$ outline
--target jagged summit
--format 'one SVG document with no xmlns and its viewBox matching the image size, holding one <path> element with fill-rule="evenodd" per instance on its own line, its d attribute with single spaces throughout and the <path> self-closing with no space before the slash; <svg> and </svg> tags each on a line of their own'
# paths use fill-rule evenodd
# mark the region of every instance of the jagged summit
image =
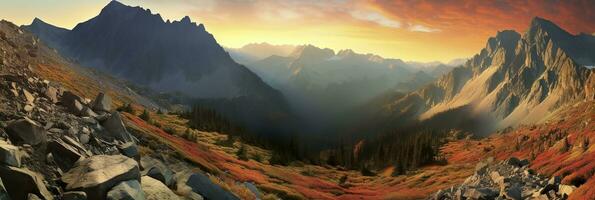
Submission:
<svg viewBox="0 0 595 200">
<path fill-rule="evenodd" d="M 123 11 L 128 8 L 133 8 L 129 6 L 123 4 L 118 1 L 114 0 L 112 0 L 102 9 L 100 13 L 106 13 L 119 12 Z M 138 8 L 142 9 L 143 8 L 137 7 L 134 8 Z"/>
<path fill-rule="evenodd" d="M 595 76 L 593 72 L 582 66 L 595 61 L 593 52 L 595 45 L 593 37 L 585 36 L 574 36 L 563 30 L 550 21 L 540 18 L 535 18 L 531 23 L 527 32 L 522 37 L 519 33 L 512 31 L 501 31 L 489 39 L 484 49 L 467 62 L 464 66 L 457 68 L 434 83 L 403 98 L 394 101 L 392 106 L 397 116 L 407 113 L 398 110 L 405 108 L 415 108 L 420 120 L 427 119 L 439 113 L 465 106 L 472 106 L 475 113 L 490 113 L 487 119 L 492 119 L 493 123 L 500 127 L 504 127 L 541 122 L 558 109 L 566 105 L 585 100 L 592 100 Z"/>
<path fill-rule="evenodd" d="M 186 16 L 182 18 L 180 22 L 185 24 L 189 24 L 192 23 L 189 16 Z"/>
<path fill-rule="evenodd" d="M 108 21 L 128 21 L 132 20 L 138 23 L 142 23 L 165 24 L 175 24 L 180 25 L 183 27 L 188 27 L 191 29 L 196 29 L 201 31 L 205 31 L 205 28 L 203 24 L 198 24 L 192 21 L 189 16 L 185 16 L 178 21 L 174 20 L 173 22 L 168 19 L 164 20 L 160 14 L 158 13 L 153 14 L 150 9 L 145 9 L 139 6 L 134 6 L 136 7 L 126 5 L 114 0 L 109 3 L 103 8 L 98 16 L 93 19 L 99 18 L 100 19 L 107 18 Z"/>
</svg>

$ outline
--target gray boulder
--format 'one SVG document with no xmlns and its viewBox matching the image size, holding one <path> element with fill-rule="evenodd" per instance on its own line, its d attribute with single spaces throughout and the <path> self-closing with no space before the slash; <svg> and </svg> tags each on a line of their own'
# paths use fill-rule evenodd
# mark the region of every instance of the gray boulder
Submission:
<svg viewBox="0 0 595 200">
<path fill-rule="evenodd" d="M 44 199 L 49 200 L 53 199 L 53 197 L 47 189 L 44 184 L 42 176 L 38 174 L 27 169 L 25 169 L 7 166 L 0 166 L 0 178 L 3 182 L 7 183 L 5 186 L 11 199 L 27 199 L 30 193 L 38 195 Z"/>
<path fill-rule="evenodd" d="M 123 144 L 118 146 L 119 149 L 122 154 L 130 158 L 132 158 L 135 160 L 140 163 L 140 153 L 139 153 L 137 145 L 133 142 L 127 142 Z"/>
<path fill-rule="evenodd" d="M 503 197 L 508 198 L 506 199 L 521 200 L 522 198 L 522 188 L 517 186 L 512 186 L 507 188 L 506 188 L 502 191 L 501 192 Z"/>
<path fill-rule="evenodd" d="M 91 108 L 84 106 L 86 107 L 83 107 L 79 115 L 79 116 L 88 117 L 94 117 L 98 116 Z"/>
<path fill-rule="evenodd" d="M 70 191 L 62 194 L 62 199 L 65 200 L 87 200 L 87 196 L 85 192 L 79 191 Z"/>
<path fill-rule="evenodd" d="M 93 107 L 92 105 L 93 110 L 97 111 L 98 112 L 102 111 L 103 112 L 110 112 L 111 110 L 111 98 L 107 95 L 103 93 L 99 93 L 96 98 L 93 102 Z"/>
<path fill-rule="evenodd" d="M 77 190 L 78 191 L 84 191 L 87 195 L 88 199 L 93 200 L 104 200 L 108 191 L 113 187 L 123 181 L 134 180 L 140 180 L 140 172 L 137 162 L 123 155 L 96 155 L 79 161 L 67 172 L 63 175 L 61 179 L 66 185 L 65 189 L 69 191 Z"/>
<path fill-rule="evenodd" d="M 23 144 L 36 145 L 41 143 L 46 142 L 47 138 L 46 132 L 42 126 L 38 123 L 28 118 L 24 118 L 10 123 L 6 129 L 10 139 L 14 144 Z"/>
<path fill-rule="evenodd" d="M 17 167 L 21 167 L 21 155 L 19 150 L 18 147 L 9 144 L 2 140 L 0 140 L 0 163 L 6 165 Z"/>
<path fill-rule="evenodd" d="M 141 161 L 142 165 L 146 170 L 144 174 L 160 181 L 169 187 L 169 188 L 176 189 L 177 187 L 176 188 L 177 181 L 172 170 L 170 170 L 167 166 L 163 164 L 160 160 L 148 157 L 143 157 Z"/>
<path fill-rule="evenodd" d="M 173 189 L 175 189 L 175 187 L 176 181 L 172 171 L 166 168 L 154 166 L 148 170 L 147 175 L 148 176 L 156 179 L 160 181 L 169 187 Z"/>
<path fill-rule="evenodd" d="M 155 179 L 148 176 L 142 176 L 141 179 L 142 190 L 144 191 L 146 199 L 149 200 L 177 200 L 182 199 L 174 193 L 164 184 L 158 180 Z"/>
<path fill-rule="evenodd" d="M 72 146 L 61 140 L 55 140 L 57 141 L 53 141 L 48 144 L 48 149 L 50 153 L 52 153 L 54 160 L 58 166 L 59 167 L 64 171 L 66 171 L 70 169 L 79 159 L 84 158 L 84 157 L 85 156 L 78 152 L 76 148 Z"/>
<path fill-rule="evenodd" d="M 108 133 L 107 134 L 108 137 L 125 142 L 135 142 L 135 141 L 130 133 L 128 132 L 120 115 L 117 111 L 111 113 L 111 114 L 101 125 L 105 128 Z"/>
<path fill-rule="evenodd" d="M 205 175 L 198 173 L 194 173 L 187 179 L 186 185 L 190 187 L 192 191 L 198 194 L 207 199 L 235 200 L 239 200 L 240 199 L 230 192 L 224 189 L 220 186 L 215 184 Z"/>
<path fill-rule="evenodd" d="M 45 93 L 45 96 L 53 103 L 57 103 L 58 101 L 58 91 L 55 87 L 50 86 L 46 89 Z"/>
<path fill-rule="evenodd" d="M 107 194 L 107 199 L 110 200 L 145 200 L 145 195 L 138 180 L 127 180 L 129 181 L 124 181 L 113 187 Z"/>
</svg>

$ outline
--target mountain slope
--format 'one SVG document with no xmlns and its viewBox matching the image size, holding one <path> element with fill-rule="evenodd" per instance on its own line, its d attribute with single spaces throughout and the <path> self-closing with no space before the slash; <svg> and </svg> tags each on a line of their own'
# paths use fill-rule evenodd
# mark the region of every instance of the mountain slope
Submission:
<svg viewBox="0 0 595 200">
<path fill-rule="evenodd" d="M 188 104 L 199 102 L 215 108 L 234 119 L 249 125 L 270 120 L 272 115 L 278 116 L 289 113 L 281 94 L 262 81 L 259 77 L 243 66 L 235 63 L 202 24 L 197 25 L 186 17 L 179 21 L 163 21 L 160 15 L 139 7 L 130 7 L 112 0 L 96 17 L 79 24 L 70 31 L 64 33 L 60 40 L 45 33 L 50 31 L 39 27 L 51 27 L 51 25 L 40 26 L 37 21 L 27 28 L 58 50 L 63 54 L 85 65 L 104 71 L 159 92 L 180 94 Z M 211 102 L 226 102 L 236 106 L 226 106 Z M 216 99 L 223 101 L 212 101 Z"/>
<path fill-rule="evenodd" d="M 556 110 L 566 105 L 595 98 L 593 94 L 595 86 L 595 75 L 592 69 L 585 68 L 595 57 L 590 49 L 595 48 L 592 36 L 583 35 L 575 36 L 571 35 L 547 20 L 534 18 L 528 31 L 523 36 L 513 31 L 500 31 L 497 36 L 489 39 L 485 48 L 462 66 L 455 69 L 432 84 L 398 99 L 394 99 L 387 107 L 387 115 L 394 116 L 405 116 L 406 113 L 413 114 L 405 117 L 411 117 L 419 119 L 427 119 L 438 113 L 464 106 L 470 105 L 474 108 L 471 116 L 489 112 L 490 117 L 496 123 L 496 127 L 502 127 L 543 122 Z"/>
</svg>

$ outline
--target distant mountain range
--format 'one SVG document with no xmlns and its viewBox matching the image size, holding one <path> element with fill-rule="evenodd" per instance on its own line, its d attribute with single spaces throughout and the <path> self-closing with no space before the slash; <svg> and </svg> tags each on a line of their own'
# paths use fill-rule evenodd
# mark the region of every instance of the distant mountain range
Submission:
<svg viewBox="0 0 595 200">
<path fill-rule="evenodd" d="M 229 53 L 232 58 L 239 63 L 244 64 L 252 63 L 253 62 L 264 59 L 270 56 L 280 56 L 284 57 L 288 55 L 293 52 L 296 46 L 292 45 L 274 45 L 266 43 L 251 43 L 239 48 L 225 48 Z"/>
<path fill-rule="evenodd" d="M 247 67 L 253 71 L 274 88 L 278 89 L 285 95 L 295 111 L 300 113 L 305 120 L 314 123 L 329 125 L 341 118 L 339 116 L 352 109 L 359 106 L 384 93 L 397 91 L 402 92 L 411 91 L 431 82 L 438 76 L 453 68 L 445 65 L 419 67 L 411 65 L 399 59 L 387 59 L 371 54 L 360 54 L 348 49 L 337 52 L 327 48 L 321 48 L 311 45 L 296 46 L 293 51 L 285 56 L 273 55 L 264 59 L 247 64 Z"/>
<path fill-rule="evenodd" d="M 50 46 L 57 49 L 64 55 L 82 64 L 107 72 L 158 92 L 174 93 L 184 97 L 186 104 L 198 103 L 207 104 L 241 121 L 260 124 L 271 120 L 270 116 L 286 116 L 289 112 L 282 94 L 266 84 L 255 74 L 245 67 L 235 62 L 229 55 L 205 29 L 204 25 L 192 22 L 188 16 L 178 21 L 164 21 L 159 14 L 152 14 L 150 10 L 139 7 L 131 7 L 112 0 L 96 17 L 77 25 L 71 30 L 62 29 L 48 24 L 38 19 L 25 28 L 37 35 Z"/>
<path fill-rule="evenodd" d="M 527 32 L 522 35 L 514 31 L 503 31 L 488 40 L 485 48 L 462 66 L 456 68 L 433 83 L 410 93 L 386 101 L 380 106 L 387 123 L 393 122 L 397 119 L 408 119 L 421 120 L 428 119 L 439 113 L 455 111 L 460 108 L 467 108 L 465 116 L 471 118 L 487 118 L 491 123 L 481 124 L 489 130 L 522 124 L 531 124 L 543 122 L 555 114 L 558 109 L 586 100 L 593 100 L 595 96 L 595 71 L 586 66 L 592 66 L 595 59 L 595 37 L 585 34 L 573 35 L 565 31 L 550 21 L 534 17 Z"/>
</svg>

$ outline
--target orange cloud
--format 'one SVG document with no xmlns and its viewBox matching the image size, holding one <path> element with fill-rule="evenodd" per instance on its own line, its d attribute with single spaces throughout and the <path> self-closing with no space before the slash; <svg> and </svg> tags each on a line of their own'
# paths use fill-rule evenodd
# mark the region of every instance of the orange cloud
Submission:
<svg viewBox="0 0 595 200">
<path fill-rule="evenodd" d="M 543 0 L 533 0 L 529 1 L 517 0 L 486 1 L 466 0 L 437 0 L 407 1 L 372 0 L 367 2 L 370 6 L 375 8 L 384 14 L 405 23 L 416 24 L 422 24 L 428 27 L 442 30 L 453 33 L 466 35 L 471 34 L 483 33 L 492 34 L 498 30 L 509 29 L 514 29 L 518 31 L 524 31 L 533 17 L 538 16 L 551 20 L 565 29 L 573 33 L 584 32 L 590 33 L 595 32 L 595 1 L 589 0 L 571 0 L 565 1 Z"/>
</svg>

